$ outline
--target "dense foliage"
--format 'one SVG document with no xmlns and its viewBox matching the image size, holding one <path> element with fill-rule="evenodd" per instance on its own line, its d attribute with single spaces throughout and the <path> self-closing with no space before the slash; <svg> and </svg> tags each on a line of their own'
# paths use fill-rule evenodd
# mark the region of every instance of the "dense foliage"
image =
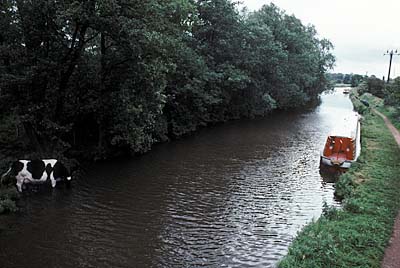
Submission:
<svg viewBox="0 0 400 268">
<path fill-rule="evenodd" d="M 363 79 L 363 81 L 359 84 L 358 91 L 361 95 L 365 93 L 369 93 L 384 100 L 385 104 L 390 106 L 391 114 L 398 114 L 394 117 L 391 117 L 395 122 L 400 121 L 400 105 L 400 77 L 392 79 L 388 82 L 378 78 L 374 76 L 370 76 Z"/>
<path fill-rule="evenodd" d="M 371 77 L 368 81 L 363 83 L 359 86 L 357 90 L 362 97 L 364 101 L 366 101 L 382 113 L 384 113 L 392 122 L 396 127 L 400 129 L 400 77 L 395 78 L 388 83 L 375 77 Z"/>
<path fill-rule="evenodd" d="M 358 88 L 358 92 L 365 97 L 367 96 L 369 97 L 364 99 L 367 101 L 370 101 L 370 99 L 379 99 L 377 98 L 371 98 L 371 94 L 376 97 L 379 97 L 382 103 L 378 104 L 382 107 L 385 103 L 387 111 L 390 111 L 386 115 L 391 119 L 394 124 L 400 124 L 400 76 L 387 82 L 376 77 L 372 76 L 366 79 L 360 84 Z"/>
<path fill-rule="evenodd" d="M 394 107 L 399 111 L 400 111 L 400 77 L 398 77 L 395 79 L 389 84 L 385 87 L 384 93 L 385 103 Z"/>
<path fill-rule="evenodd" d="M 328 78 L 337 84 L 349 84 L 353 87 L 356 87 L 366 79 L 368 78 L 368 77 L 357 74 L 352 74 L 334 73 L 329 73 L 328 76 Z"/>
<path fill-rule="evenodd" d="M 150 149 L 152 144 L 189 133 L 203 126 L 231 119 L 264 115 L 276 108 L 288 109 L 302 105 L 318 96 L 326 85 L 325 72 L 332 67 L 334 59 L 330 52 L 332 44 L 324 39 L 319 39 L 313 26 L 305 26 L 296 17 L 286 14 L 273 4 L 264 6 L 258 11 L 250 13 L 238 11 L 236 4 L 228 0 L 150 0 L 146 1 L 128 0 L 70 0 L 50 1 L 0 0 L 0 157 L 30 157 L 33 153 L 40 157 L 58 157 L 62 155 L 83 155 L 89 158 L 102 158 L 123 152 L 141 153 Z"/>
</svg>

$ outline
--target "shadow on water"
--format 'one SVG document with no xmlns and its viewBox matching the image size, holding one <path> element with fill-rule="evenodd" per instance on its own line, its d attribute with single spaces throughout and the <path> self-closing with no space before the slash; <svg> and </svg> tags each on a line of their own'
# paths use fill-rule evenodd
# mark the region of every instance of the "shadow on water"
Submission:
<svg viewBox="0 0 400 268">
<path fill-rule="evenodd" d="M 344 173 L 344 171 L 338 168 L 324 165 L 321 162 L 320 165 L 319 170 L 322 180 L 327 183 L 336 183 L 338 180 L 340 176 L 340 175 Z"/>
</svg>

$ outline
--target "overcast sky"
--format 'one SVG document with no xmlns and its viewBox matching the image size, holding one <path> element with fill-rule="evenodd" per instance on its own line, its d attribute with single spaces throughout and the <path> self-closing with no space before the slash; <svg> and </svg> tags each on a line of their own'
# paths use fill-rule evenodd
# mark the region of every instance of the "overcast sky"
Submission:
<svg viewBox="0 0 400 268">
<path fill-rule="evenodd" d="M 387 76 L 389 61 L 389 56 L 383 56 L 387 49 L 398 49 L 400 53 L 400 0 L 383 0 L 377 1 L 355 0 L 334 0 L 330 1 L 324 0 L 242 0 L 249 10 L 256 10 L 265 4 L 274 3 L 289 14 L 293 14 L 298 18 L 302 20 L 303 24 L 313 24 L 316 28 L 320 36 L 328 39 L 334 44 L 335 48 L 333 52 L 336 57 L 336 65 L 334 72 L 365 74 L 372 75 L 373 74 L 379 77 Z M 391 77 L 400 76 L 400 56 L 394 56 L 393 59 Z"/>
</svg>

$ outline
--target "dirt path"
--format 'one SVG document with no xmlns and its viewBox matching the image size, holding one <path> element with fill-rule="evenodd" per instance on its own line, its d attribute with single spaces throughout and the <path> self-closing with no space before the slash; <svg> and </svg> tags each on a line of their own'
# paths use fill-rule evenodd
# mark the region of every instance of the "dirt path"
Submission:
<svg viewBox="0 0 400 268">
<path fill-rule="evenodd" d="M 382 268 L 400 268 L 400 211 L 396 219 L 393 231 L 392 236 L 389 242 L 389 246 L 386 248 L 384 258 L 382 262 Z M 374 113 L 382 117 L 395 139 L 400 148 L 400 132 L 397 130 L 386 116 L 374 109 L 372 109 Z"/>
</svg>

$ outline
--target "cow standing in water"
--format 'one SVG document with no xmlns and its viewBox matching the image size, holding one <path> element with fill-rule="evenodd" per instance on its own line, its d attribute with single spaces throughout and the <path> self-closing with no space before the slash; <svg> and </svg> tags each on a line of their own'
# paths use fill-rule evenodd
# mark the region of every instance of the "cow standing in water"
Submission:
<svg viewBox="0 0 400 268">
<path fill-rule="evenodd" d="M 57 160 L 53 159 L 48 159 L 46 160 L 20 160 L 13 162 L 10 168 L 2 177 L 4 177 L 10 174 L 12 176 L 16 178 L 16 185 L 19 192 L 22 192 L 22 185 L 25 183 L 32 183 L 34 184 L 43 183 L 50 179 L 53 189 L 56 185 L 57 181 L 65 181 L 69 183 L 71 179 L 71 176 L 66 167 L 62 163 Z"/>
</svg>

